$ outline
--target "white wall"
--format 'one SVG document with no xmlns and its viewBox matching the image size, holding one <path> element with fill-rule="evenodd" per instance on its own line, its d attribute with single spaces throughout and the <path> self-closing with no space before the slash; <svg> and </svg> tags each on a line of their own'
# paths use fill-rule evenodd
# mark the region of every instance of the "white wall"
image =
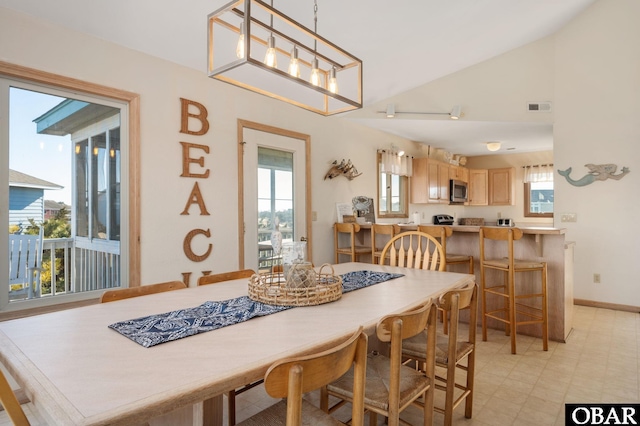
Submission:
<svg viewBox="0 0 640 426">
<path fill-rule="evenodd" d="M 409 152 L 416 148 L 409 141 L 368 129 L 334 116 L 327 118 L 211 79 L 206 76 L 204 51 L 203 56 L 203 70 L 199 72 L 56 26 L 10 10 L 0 8 L 0 60 L 137 93 L 141 95 L 141 283 L 182 279 L 181 272 L 193 272 L 192 284 L 203 269 L 221 272 L 236 269 L 238 265 L 238 202 L 236 129 L 238 119 L 254 121 L 311 135 L 312 179 L 312 209 L 317 212 L 318 221 L 313 223 L 313 261 L 317 264 L 333 261 L 333 241 L 332 226 L 335 220 L 335 202 L 350 202 L 355 195 L 376 196 L 376 149 L 388 147 L 393 143 Z M 210 216 L 200 216 L 198 207 L 192 205 L 189 216 L 180 216 L 196 179 L 181 178 L 182 157 L 180 141 L 209 145 L 211 154 L 205 155 L 205 167 L 211 170 L 210 178 L 197 180 Z M 192 136 L 180 133 L 180 97 L 201 103 L 208 109 L 210 129 L 205 136 Z M 190 261 L 183 252 L 183 239 L 188 232 L 196 228 L 211 229 L 212 254 L 206 261 L 199 263 Z M 324 181 L 324 176 L 334 159 L 350 158 L 363 175 L 352 181 L 342 178 Z"/>
<path fill-rule="evenodd" d="M 556 34 L 432 82 L 418 89 L 431 106 L 461 104 L 465 113 L 465 120 L 482 121 L 545 121 L 554 125 L 554 144 L 553 161 L 557 170 L 573 167 L 572 177 L 579 178 L 589 171 L 583 165 L 612 163 L 618 165 L 618 172 L 624 165 L 632 171 L 620 181 L 610 179 L 583 187 L 573 187 L 556 173 L 554 225 L 567 228 L 566 239 L 575 242 L 575 298 L 638 307 L 640 303 L 640 289 L 636 283 L 640 274 L 640 219 L 640 202 L 636 198 L 640 177 L 640 53 L 640 3 L 636 0 L 599 0 Z M 497 211 L 515 216 L 516 223 L 524 221 L 513 208 L 416 205 L 410 211 L 422 211 L 427 222 L 436 213 L 454 214 L 458 217 L 496 218 Z M 531 114 L 524 111 L 524 105 L 531 100 L 548 100 L 553 102 L 554 114 Z M 471 159 L 467 165 L 478 167 L 496 167 L 509 156 Z M 577 223 L 562 223 L 559 218 L 562 213 L 577 213 Z M 601 273 L 602 284 L 593 284 L 593 273 Z M 392 99 L 397 104 L 409 101 L 402 94 Z M 515 190 L 522 191 L 519 182 Z"/>
<path fill-rule="evenodd" d="M 567 226 L 567 239 L 576 241 L 575 254 L 575 298 L 636 306 L 640 306 L 640 288 L 637 281 L 640 276 L 640 202 L 637 197 L 640 180 L 640 54 L 640 2 L 633 0 L 599 0 L 558 33 L 556 38 L 554 154 L 556 169 L 573 168 L 572 178 L 580 178 L 588 172 L 584 164 L 616 164 L 619 172 L 624 165 L 632 171 L 619 181 L 611 180 L 596 182 L 584 187 L 575 187 L 557 178 L 556 193 L 556 213 L 577 213 L 577 223 L 559 223 L 559 215 L 555 216 L 556 225 Z M 593 273 L 601 273 L 602 284 L 593 284 Z"/>
</svg>

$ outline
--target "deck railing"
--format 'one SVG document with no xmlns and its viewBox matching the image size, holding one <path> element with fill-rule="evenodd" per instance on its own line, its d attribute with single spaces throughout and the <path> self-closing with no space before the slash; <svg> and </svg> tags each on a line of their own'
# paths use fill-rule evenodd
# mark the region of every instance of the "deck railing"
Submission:
<svg viewBox="0 0 640 426">
<path fill-rule="evenodd" d="M 87 242 L 72 238 L 43 239 L 43 257 L 41 278 L 39 283 L 40 289 L 39 294 L 43 297 L 117 287 L 121 285 L 120 268 L 120 254 L 110 244 Z"/>
</svg>

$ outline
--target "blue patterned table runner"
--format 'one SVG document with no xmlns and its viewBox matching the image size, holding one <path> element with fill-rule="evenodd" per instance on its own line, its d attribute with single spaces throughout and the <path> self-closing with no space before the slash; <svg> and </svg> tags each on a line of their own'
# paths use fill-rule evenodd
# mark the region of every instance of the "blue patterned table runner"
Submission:
<svg viewBox="0 0 640 426">
<path fill-rule="evenodd" d="M 147 348 L 152 346 L 246 321 L 253 318 L 268 315 L 293 308 L 289 306 L 282 306 L 270 305 L 251 300 L 247 295 L 236 298 L 222 301 L 208 301 L 196 307 L 190 308 L 123 321 L 109 325 L 109 327 L 139 344 Z M 403 274 L 384 273 L 371 271 L 353 271 L 342 275 L 343 285 L 343 293 L 349 292 L 403 276 Z"/>
</svg>

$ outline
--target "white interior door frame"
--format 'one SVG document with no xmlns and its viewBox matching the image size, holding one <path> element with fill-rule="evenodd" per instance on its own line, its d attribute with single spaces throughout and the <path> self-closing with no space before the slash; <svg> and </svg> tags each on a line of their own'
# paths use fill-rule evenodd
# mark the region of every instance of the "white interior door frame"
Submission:
<svg viewBox="0 0 640 426">
<path fill-rule="evenodd" d="M 291 138 L 300 142 L 300 146 L 304 153 L 305 164 L 304 175 L 304 229 L 302 233 L 307 239 L 307 254 L 310 261 L 312 261 L 312 231 L 311 220 L 312 216 L 311 207 L 311 188 L 310 149 L 311 139 L 309 135 L 250 121 L 239 119 L 237 124 L 238 150 L 238 225 L 239 269 L 246 268 L 245 254 L 247 248 L 245 242 L 247 232 L 253 232 L 253 228 L 248 229 L 249 226 L 254 226 L 256 235 L 255 241 L 257 242 L 257 223 L 247 224 L 245 209 L 250 206 L 245 206 L 245 197 L 249 191 L 254 191 L 257 195 L 257 189 L 254 184 L 245 182 L 245 165 L 249 163 L 245 155 L 246 135 L 250 131 L 258 131 L 280 136 Z"/>
</svg>

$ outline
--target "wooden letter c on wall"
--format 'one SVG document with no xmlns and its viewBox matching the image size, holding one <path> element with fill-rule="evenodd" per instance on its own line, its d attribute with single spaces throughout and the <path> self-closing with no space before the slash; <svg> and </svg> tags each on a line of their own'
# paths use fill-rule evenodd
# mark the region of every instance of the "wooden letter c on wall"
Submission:
<svg viewBox="0 0 640 426">
<path fill-rule="evenodd" d="M 191 246 L 191 240 L 197 235 L 201 234 L 209 238 L 211 234 L 209 229 L 206 230 L 202 229 L 194 229 L 188 233 L 185 237 L 183 244 L 183 249 L 186 256 L 191 260 L 197 262 L 201 262 L 207 259 L 211 253 L 212 249 L 212 244 L 209 244 L 206 252 L 202 255 L 197 255 L 192 251 Z"/>
</svg>

